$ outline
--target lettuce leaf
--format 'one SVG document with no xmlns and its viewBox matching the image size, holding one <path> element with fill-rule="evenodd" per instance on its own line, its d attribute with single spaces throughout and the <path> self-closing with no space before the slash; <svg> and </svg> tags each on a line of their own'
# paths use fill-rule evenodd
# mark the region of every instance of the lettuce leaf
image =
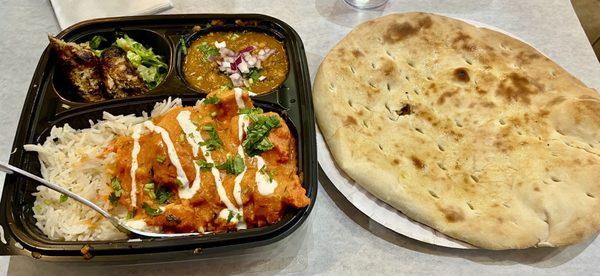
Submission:
<svg viewBox="0 0 600 276">
<path fill-rule="evenodd" d="M 166 63 L 163 60 L 162 56 L 155 54 L 151 48 L 146 48 L 140 43 L 134 40 L 125 34 L 122 38 L 118 38 L 115 42 L 116 45 L 127 52 L 127 57 L 135 68 L 136 67 L 138 72 L 149 88 L 152 89 L 159 85 L 165 78 L 167 73 L 168 67 Z"/>
</svg>

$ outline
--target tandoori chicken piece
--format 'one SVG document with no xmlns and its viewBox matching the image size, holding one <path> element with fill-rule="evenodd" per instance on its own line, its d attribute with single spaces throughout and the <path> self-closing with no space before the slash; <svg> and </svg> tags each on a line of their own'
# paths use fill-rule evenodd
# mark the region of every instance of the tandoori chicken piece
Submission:
<svg viewBox="0 0 600 276">
<path fill-rule="evenodd" d="M 102 52 L 101 57 L 101 65 L 103 72 L 103 80 L 107 93 L 113 98 L 122 98 L 130 96 L 140 95 L 148 91 L 148 87 L 140 76 L 138 72 L 127 58 L 126 52 L 120 48 L 116 47 L 109 47 Z"/>
<path fill-rule="evenodd" d="M 102 81 L 102 70 L 100 66 L 100 60 L 86 43 L 79 44 L 71 42 L 65 42 L 59 39 L 49 36 L 50 45 L 57 55 L 59 60 L 59 67 L 67 78 L 70 85 L 77 95 L 87 102 L 95 102 L 107 99 L 104 93 L 104 84 Z"/>
</svg>

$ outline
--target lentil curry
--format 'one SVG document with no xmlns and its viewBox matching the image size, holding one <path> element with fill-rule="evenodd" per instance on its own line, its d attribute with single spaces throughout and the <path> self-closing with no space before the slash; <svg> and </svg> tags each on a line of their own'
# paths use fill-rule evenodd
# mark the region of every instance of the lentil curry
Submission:
<svg viewBox="0 0 600 276">
<path fill-rule="evenodd" d="M 186 80 L 193 88 L 205 91 L 235 87 L 242 87 L 254 93 L 259 94 L 270 92 L 278 87 L 285 81 L 288 71 L 288 61 L 283 44 L 275 38 L 263 33 L 249 32 L 213 32 L 199 38 L 191 43 L 190 47 L 185 49 L 186 54 L 183 69 L 183 73 Z"/>
</svg>

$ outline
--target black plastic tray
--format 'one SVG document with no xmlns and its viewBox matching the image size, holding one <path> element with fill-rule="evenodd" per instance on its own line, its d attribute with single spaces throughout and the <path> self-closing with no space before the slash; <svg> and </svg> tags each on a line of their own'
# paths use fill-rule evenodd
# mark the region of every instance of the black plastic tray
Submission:
<svg viewBox="0 0 600 276">
<path fill-rule="evenodd" d="M 67 123 L 75 128 L 89 127 L 89 120 L 101 119 L 103 110 L 115 114 L 125 114 L 149 112 L 155 103 L 170 97 L 180 97 L 186 105 L 191 105 L 205 96 L 205 92 L 192 90 L 185 82 L 179 68 L 182 64 L 181 37 L 188 45 L 194 34 L 193 26 L 205 27 L 214 20 L 222 20 L 223 26 L 211 26 L 201 32 L 224 30 L 250 30 L 268 33 L 283 42 L 288 57 L 289 71 L 286 81 L 278 88 L 271 92 L 253 97 L 255 104 L 266 110 L 278 112 L 287 121 L 297 141 L 299 171 L 311 202 L 307 207 L 290 211 L 278 224 L 265 227 L 234 232 L 193 237 L 166 239 L 143 238 L 139 241 L 62 242 L 49 240 L 35 225 L 32 209 L 34 198 L 31 193 L 35 191 L 37 184 L 15 175 L 6 175 L 2 197 L 0 219 L 7 245 L 0 243 L 0 255 L 28 255 L 41 260 L 60 261 L 86 261 L 80 250 L 85 245 L 90 245 L 91 262 L 116 262 L 127 263 L 156 260 L 164 261 L 203 257 L 212 252 L 220 252 L 269 244 L 284 238 L 297 229 L 306 219 L 315 204 L 317 189 L 317 160 L 313 110 L 310 92 L 310 83 L 305 53 L 300 37 L 289 25 L 275 18 L 257 14 L 190 14 L 107 18 L 87 21 L 75 25 L 61 32 L 58 37 L 68 41 L 82 42 L 97 34 L 109 37 L 116 32 L 126 33 L 143 44 L 152 46 L 155 52 L 164 56 L 169 66 L 168 76 L 159 86 L 145 95 L 96 103 L 80 103 L 66 88 L 60 77 L 54 75 L 55 59 L 47 47 L 41 56 L 26 98 L 13 145 L 15 151 L 9 159 L 11 164 L 39 174 L 40 167 L 37 154 L 24 151 L 22 145 L 44 142 L 52 126 L 61 126 Z"/>
</svg>

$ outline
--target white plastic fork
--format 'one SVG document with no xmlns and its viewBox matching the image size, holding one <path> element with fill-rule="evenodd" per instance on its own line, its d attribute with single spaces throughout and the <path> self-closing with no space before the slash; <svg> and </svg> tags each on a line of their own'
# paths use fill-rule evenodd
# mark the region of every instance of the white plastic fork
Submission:
<svg viewBox="0 0 600 276">
<path fill-rule="evenodd" d="M 113 216 L 105 210 L 94 203 L 62 187 L 46 180 L 31 173 L 6 163 L 0 161 L 0 170 L 8 174 L 16 173 L 40 183 L 49 188 L 65 195 L 91 208 L 99 213 L 111 222 L 116 228 L 125 233 L 133 233 L 137 235 L 156 238 L 161 238 L 182 237 L 199 235 L 199 233 L 181 233 L 169 234 L 149 232 L 136 229 L 126 225 L 126 220 L 118 218 Z"/>
</svg>

